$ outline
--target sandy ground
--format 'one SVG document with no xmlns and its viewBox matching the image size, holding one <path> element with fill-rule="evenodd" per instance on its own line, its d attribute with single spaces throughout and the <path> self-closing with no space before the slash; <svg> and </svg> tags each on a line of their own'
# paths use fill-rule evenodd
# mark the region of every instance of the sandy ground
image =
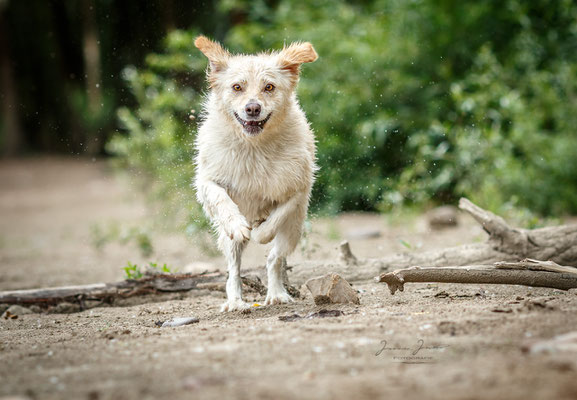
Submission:
<svg viewBox="0 0 577 400">
<path fill-rule="evenodd" d="M 361 305 L 335 305 L 328 308 L 344 311 L 344 316 L 283 321 L 278 317 L 296 313 L 303 316 L 321 310 L 308 298 L 289 305 L 253 309 L 249 314 L 217 312 L 225 297 L 220 293 L 189 293 L 121 307 L 100 307 L 73 314 L 22 314 L 16 319 L 0 320 L 0 396 L 16 395 L 34 399 L 118 399 L 179 398 L 303 399 L 367 398 L 512 399 L 577 398 L 577 352 L 569 350 L 534 354 L 522 351 L 526 345 L 577 329 L 577 292 L 512 286 L 429 284 L 407 285 L 405 292 L 391 296 L 385 285 L 357 281 Z M 154 255 L 144 258 L 135 246 L 112 243 L 96 250 L 92 240 L 95 225 L 144 226 L 155 217 L 129 180 L 119 181 L 101 161 L 54 159 L 0 161 L 0 290 L 122 280 L 125 262 L 165 262 L 182 270 L 223 267 L 222 259 L 181 234 L 153 230 Z M 332 220 L 313 218 L 307 240 L 288 263 L 306 259 L 335 259 L 337 242 L 349 236 L 354 252 L 363 257 L 376 257 L 400 251 L 416 251 L 485 240 L 481 229 L 464 216 L 458 228 L 430 232 L 424 218 L 351 214 Z M 263 265 L 267 248 L 250 245 L 243 262 L 250 269 Z M 183 316 L 198 316 L 200 323 L 176 328 L 156 328 L 155 322 Z M 361 230 L 379 230 L 380 238 L 355 238 Z M 263 302 L 261 297 L 249 296 L 250 301 Z"/>
</svg>

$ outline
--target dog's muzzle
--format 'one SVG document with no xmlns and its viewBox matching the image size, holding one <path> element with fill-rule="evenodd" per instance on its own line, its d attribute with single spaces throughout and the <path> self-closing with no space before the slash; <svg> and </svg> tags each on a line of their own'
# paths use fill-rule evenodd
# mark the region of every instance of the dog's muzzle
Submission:
<svg viewBox="0 0 577 400">
<path fill-rule="evenodd" d="M 264 119 L 260 120 L 245 120 L 239 117 L 239 115 L 234 111 L 234 115 L 237 120 L 243 127 L 246 133 L 251 136 L 255 136 L 260 133 L 263 129 L 266 123 L 271 117 L 272 113 L 269 113 Z"/>
</svg>

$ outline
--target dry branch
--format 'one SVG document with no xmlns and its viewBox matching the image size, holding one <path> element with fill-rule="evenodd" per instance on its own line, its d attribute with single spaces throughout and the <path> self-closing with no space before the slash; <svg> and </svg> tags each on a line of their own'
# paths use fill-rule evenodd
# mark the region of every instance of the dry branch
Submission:
<svg viewBox="0 0 577 400">
<path fill-rule="evenodd" d="M 549 263 L 533 260 L 524 260 L 518 263 L 498 263 L 494 265 L 457 266 L 453 267 L 413 267 L 382 274 L 374 280 L 378 282 L 386 282 L 392 295 L 398 290 L 403 291 L 405 283 L 428 282 L 478 284 L 507 284 L 554 288 L 564 290 L 577 288 L 577 269 L 572 267 L 562 267 L 563 272 L 540 269 L 528 269 L 528 265 L 532 266 Z M 501 266 L 507 265 L 506 269 Z"/>
<path fill-rule="evenodd" d="M 358 267 L 350 268 L 352 264 L 342 263 L 344 251 L 350 252 L 350 247 L 344 249 L 341 247 L 337 262 L 316 262 L 310 261 L 293 265 L 290 277 L 292 282 L 303 283 L 312 276 L 325 275 L 332 272 L 337 273 L 350 282 L 367 280 L 385 271 L 419 265 L 435 267 L 447 266 L 490 265 L 496 262 L 516 262 L 522 259 L 550 260 L 563 265 L 577 266 L 577 224 L 551 227 L 529 230 L 512 228 L 500 217 L 475 205 L 463 197 L 459 203 L 459 208 L 473 216 L 490 236 L 486 242 L 465 245 L 424 252 L 407 252 L 376 259 L 364 259 L 356 257 Z"/>
</svg>

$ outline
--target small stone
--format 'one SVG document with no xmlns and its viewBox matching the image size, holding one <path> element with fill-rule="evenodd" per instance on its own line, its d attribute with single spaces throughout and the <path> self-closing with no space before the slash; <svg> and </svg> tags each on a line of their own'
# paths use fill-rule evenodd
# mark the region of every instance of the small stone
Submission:
<svg viewBox="0 0 577 400">
<path fill-rule="evenodd" d="M 427 216 L 430 227 L 434 229 L 441 229 L 439 228 L 458 226 L 458 209 L 453 206 L 442 206 L 434 209 L 428 212 Z"/>
<path fill-rule="evenodd" d="M 30 309 L 23 307 L 19 305 L 12 305 L 3 313 L 2 318 L 7 319 L 15 319 L 19 316 L 22 315 L 31 314 L 33 313 Z M 16 318 L 13 317 L 16 316 Z M 6 317 L 9 316 L 11 317 Z"/>
<path fill-rule="evenodd" d="M 282 321 L 286 322 L 298 320 L 304 318 L 300 315 L 295 313 L 293 314 L 281 316 L 278 317 L 279 320 Z"/>
<path fill-rule="evenodd" d="M 343 311 L 339 310 L 333 310 L 321 309 L 321 310 L 315 313 L 311 313 L 306 316 L 306 318 L 310 319 L 315 318 L 338 317 L 343 316 L 345 315 Z"/>
<path fill-rule="evenodd" d="M 357 293 L 348 282 L 337 274 L 332 273 L 326 275 L 308 280 L 305 284 L 311 293 L 315 303 L 317 305 L 333 303 L 349 303 L 360 304 Z"/>
<path fill-rule="evenodd" d="M 44 311 L 40 306 L 36 305 L 31 305 L 29 308 L 33 313 L 38 314 L 42 313 Z"/>
<path fill-rule="evenodd" d="M 191 324 L 198 323 L 200 319 L 193 317 L 181 317 L 179 318 L 174 318 L 170 320 L 164 322 L 159 326 L 162 327 L 177 327 Z M 159 325 L 158 323 L 155 324 Z"/>
<path fill-rule="evenodd" d="M 10 306 L 10 304 L 2 303 L 0 303 L 0 314 L 3 314 Z"/>
</svg>

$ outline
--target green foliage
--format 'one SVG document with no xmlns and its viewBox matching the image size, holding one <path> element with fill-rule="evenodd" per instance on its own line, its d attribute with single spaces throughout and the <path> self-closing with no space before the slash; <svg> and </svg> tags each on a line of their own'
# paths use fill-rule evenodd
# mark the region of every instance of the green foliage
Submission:
<svg viewBox="0 0 577 400">
<path fill-rule="evenodd" d="M 157 263 L 154 263 L 150 262 L 148 266 L 148 268 L 150 268 L 153 270 L 159 271 L 161 273 L 174 273 L 178 271 L 175 269 L 173 269 L 165 263 L 162 266 Z"/>
<path fill-rule="evenodd" d="M 143 277 L 143 273 L 138 266 L 139 265 L 133 264 L 129 261 L 128 260 L 127 265 L 128 266 L 123 267 L 123 269 L 125 273 L 125 279 L 139 279 Z"/>
<path fill-rule="evenodd" d="M 297 5 L 287 0 L 271 2 L 261 1 L 228 0 L 220 2 L 219 10 L 241 22 L 228 29 L 223 42 L 234 52 L 255 52 L 298 40 L 312 41 L 320 57 L 318 61 L 303 67 L 298 95 L 318 138 L 318 161 L 321 168 L 313 193 L 313 210 L 331 212 L 354 209 L 385 210 L 402 205 L 455 201 L 462 195 L 494 210 L 514 207 L 550 215 L 577 212 L 577 146 L 575 102 L 577 95 L 577 4 L 563 0 L 557 2 L 509 0 L 504 2 L 414 1 L 378 0 L 355 4 L 341 0 L 317 0 Z M 166 39 L 166 52 L 149 55 L 144 69 L 126 68 L 124 76 L 137 101 L 136 109 L 121 108 L 118 114 L 124 128 L 109 144 L 109 150 L 121 156 L 120 160 L 149 180 L 147 187 L 171 212 L 185 213 L 189 232 L 207 227 L 190 185 L 194 173 L 192 161 L 195 125 L 189 118 L 190 109 L 199 110 L 207 60 L 191 45 L 196 32 L 175 32 Z"/>
<path fill-rule="evenodd" d="M 498 61 L 489 47 L 485 46 L 480 51 L 468 76 L 462 80 L 451 84 L 450 98 L 454 104 L 454 112 L 441 120 L 434 120 L 429 127 L 414 134 L 408 142 L 409 147 L 415 155 L 413 165 L 402 173 L 397 187 L 403 197 L 418 202 L 426 201 L 431 194 L 450 200 L 462 195 L 469 196 L 475 201 L 494 209 L 501 208 L 506 204 L 531 210 L 548 216 L 577 211 L 577 165 L 572 161 L 577 155 L 577 136 L 573 130 L 577 120 L 571 111 L 575 106 L 568 100 L 577 94 L 577 64 L 560 61 L 546 70 L 531 69 L 522 73 L 508 68 Z"/>
<path fill-rule="evenodd" d="M 177 272 L 177 270 L 172 268 L 165 263 L 162 266 L 157 263 L 150 262 L 145 268 L 143 272 L 139 266 L 128 261 L 126 266 L 122 268 L 125 273 L 125 279 L 139 279 L 143 277 L 148 271 L 154 273 L 158 273 L 169 274 Z"/>
<path fill-rule="evenodd" d="M 205 62 L 199 52 L 192 51 L 192 42 L 197 33 L 176 31 L 168 36 L 165 42 L 166 52 L 162 54 L 150 54 L 146 59 L 146 67 L 140 70 L 132 66 L 126 67 L 122 75 L 135 97 L 138 107 L 133 110 L 126 107 L 118 109 L 118 117 L 124 132 L 115 134 L 106 148 L 111 152 L 119 156 L 116 161 L 118 165 L 136 171 L 141 179 L 141 183 L 148 192 L 152 200 L 163 205 L 163 213 L 166 218 L 172 217 L 185 222 L 187 232 L 193 233 L 200 229 L 206 228 L 208 223 L 197 203 L 191 186 L 194 169 L 192 161 L 194 136 L 196 125 L 195 120 L 200 108 L 201 96 L 199 92 L 203 85 Z"/>
</svg>

